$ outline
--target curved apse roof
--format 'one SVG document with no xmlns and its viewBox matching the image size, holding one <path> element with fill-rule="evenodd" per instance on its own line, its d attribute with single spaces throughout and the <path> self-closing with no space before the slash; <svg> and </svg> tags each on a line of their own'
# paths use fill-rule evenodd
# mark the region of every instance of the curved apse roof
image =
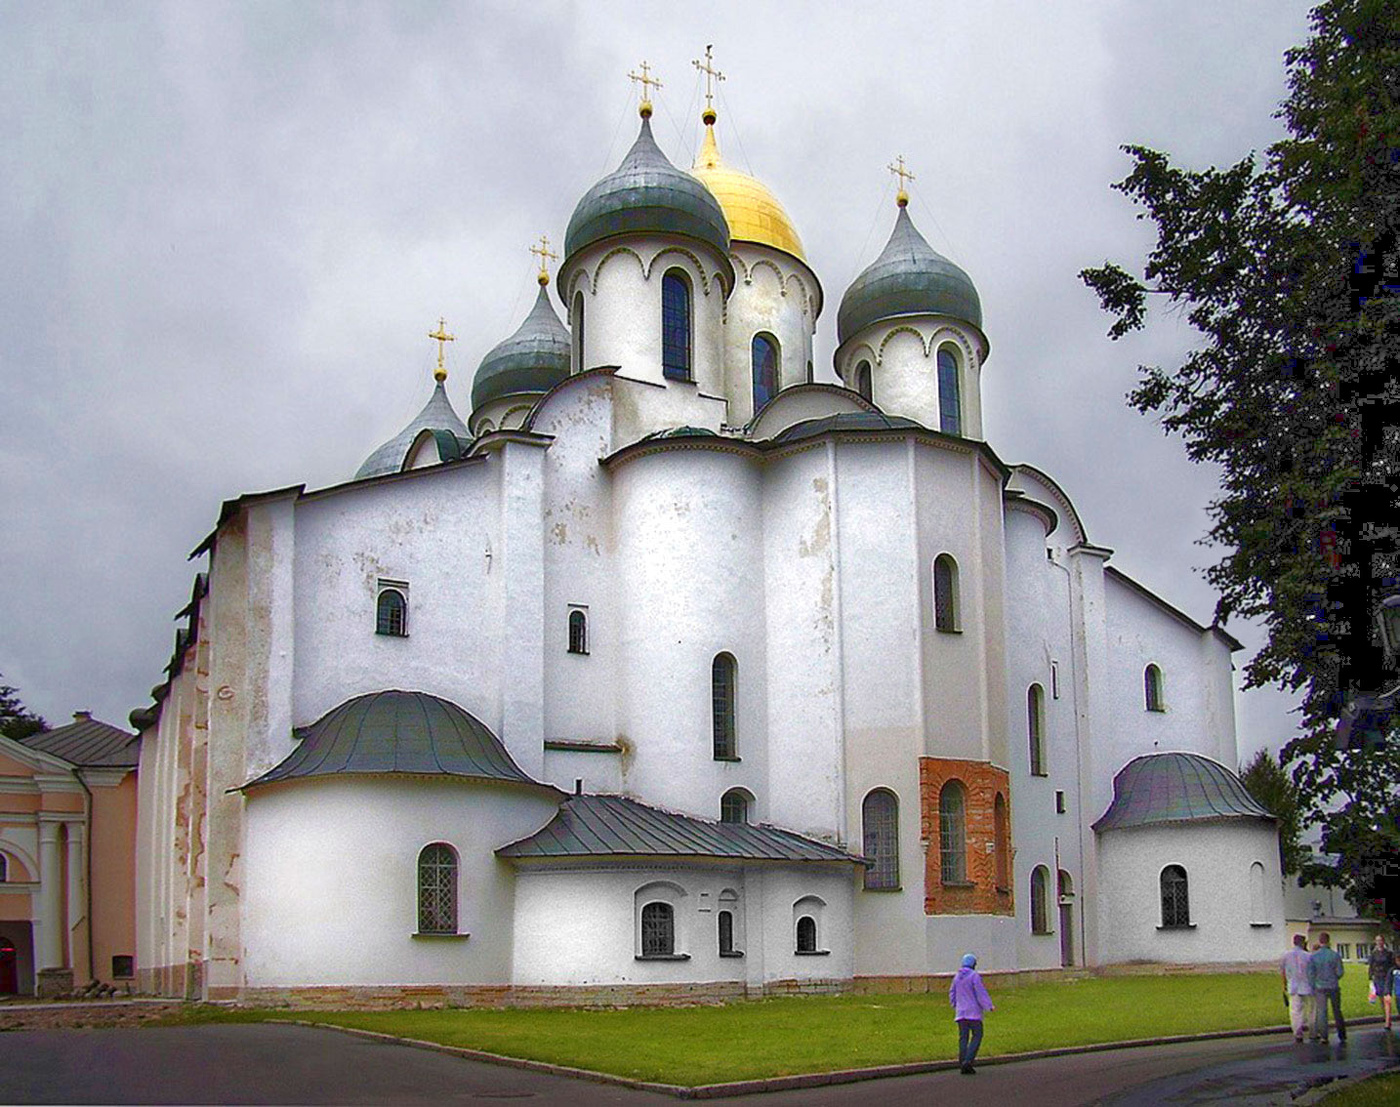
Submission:
<svg viewBox="0 0 1400 1107">
<path fill-rule="evenodd" d="M 1107 811 L 1092 827 L 1096 831 L 1183 822 L 1243 818 L 1270 820 L 1275 818 L 1253 799 L 1235 774 L 1218 762 L 1196 754 L 1173 752 L 1148 755 L 1130 761 L 1114 778 L 1114 798 Z"/>
<path fill-rule="evenodd" d="M 422 430 L 446 430 L 464 439 L 470 439 L 470 433 L 453 408 L 442 382 L 438 381 L 428 402 L 415 418 L 401 431 L 370 454 L 354 476 L 356 480 L 400 472 L 414 442 Z"/>
<path fill-rule="evenodd" d="M 296 778 L 350 774 L 405 774 L 447 776 L 539 785 L 519 768 L 491 729 L 457 705 L 428 693 L 393 690 L 362 695 L 346 701 L 310 725 L 293 731 L 299 742 L 291 754 L 268 772 L 248 783 L 244 788 Z"/>
</svg>

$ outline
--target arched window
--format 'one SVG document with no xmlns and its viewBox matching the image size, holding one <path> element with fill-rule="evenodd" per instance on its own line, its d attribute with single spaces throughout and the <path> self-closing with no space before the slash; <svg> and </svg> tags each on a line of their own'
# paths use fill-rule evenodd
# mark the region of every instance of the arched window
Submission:
<svg viewBox="0 0 1400 1107">
<path fill-rule="evenodd" d="M 376 633 L 389 636 L 407 636 L 406 616 L 407 604 L 405 594 L 396 588 L 383 588 L 378 595 L 377 608 Z"/>
<path fill-rule="evenodd" d="M 960 630 L 960 613 L 958 571 L 956 562 L 952 556 L 945 553 L 935 558 L 933 571 L 935 627 L 939 632 L 953 633 Z"/>
<path fill-rule="evenodd" d="M 668 379 L 691 380 L 691 350 L 692 346 L 691 293 L 689 281 L 681 270 L 670 270 L 662 277 L 662 287 L 663 375 Z"/>
<path fill-rule="evenodd" d="M 1169 865 L 1163 869 L 1160 878 L 1162 928 L 1190 926 L 1188 886 L 1187 874 L 1184 868 L 1178 865 Z"/>
<path fill-rule="evenodd" d="M 742 942 L 742 931 L 738 924 L 739 898 L 738 894 L 733 888 L 725 888 L 719 893 L 718 930 L 719 953 L 721 957 L 742 957 L 739 946 Z"/>
<path fill-rule="evenodd" d="M 720 812 L 721 823 L 743 824 L 748 822 L 749 816 L 750 796 L 742 789 L 735 788 L 728 791 L 721 797 Z"/>
<path fill-rule="evenodd" d="M 814 379 L 814 375 L 813 362 L 809 359 L 806 366 L 806 383 L 813 383 Z"/>
<path fill-rule="evenodd" d="M 581 290 L 574 295 L 572 324 L 573 336 L 573 359 L 572 372 L 577 373 L 584 371 L 584 361 L 585 351 L 584 296 Z"/>
<path fill-rule="evenodd" d="M 940 429 L 944 432 L 953 435 L 961 435 L 961 406 L 957 357 L 949 347 L 945 346 L 937 351 L 937 361 L 940 419 Z"/>
<path fill-rule="evenodd" d="M 1058 887 L 1058 894 L 1061 899 L 1066 899 L 1073 896 L 1073 883 L 1071 875 L 1066 870 L 1058 870 L 1058 875 L 1057 879 Z"/>
<path fill-rule="evenodd" d="M 587 626 L 587 617 L 585 612 L 579 608 L 570 611 L 568 618 L 568 652 L 578 654 L 588 654 Z"/>
<path fill-rule="evenodd" d="M 999 890 L 1009 890 L 1011 884 L 1010 871 L 1009 821 L 1005 797 L 998 791 L 994 801 L 994 855 L 996 875 L 996 885 Z"/>
<path fill-rule="evenodd" d="M 729 910 L 719 910 L 718 915 L 718 951 L 721 956 L 731 955 L 735 953 L 734 942 L 734 919 L 733 912 Z"/>
<path fill-rule="evenodd" d="M 803 915 L 796 921 L 796 952 L 801 953 L 815 953 L 817 949 L 817 928 L 816 921 L 811 915 Z"/>
<path fill-rule="evenodd" d="M 736 662 L 732 655 L 720 652 L 714 659 L 712 666 L 712 703 L 714 760 L 733 760 L 737 758 L 735 717 L 736 689 Z"/>
<path fill-rule="evenodd" d="M 1038 866 L 1033 869 L 1031 876 L 1031 925 L 1032 933 L 1041 935 L 1050 933 L 1048 905 L 1048 871 L 1045 866 Z"/>
<path fill-rule="evenodd" d="M 770 335 L 758 334 L 752 340 L 753 409 L 756 413 L 775 396 L 779 388 L 779 349 L 777 340 Z"/>
<path fill-rule="evenodd" d="M 898 804 L 895 794 L 884 788 L 871 791 L 865 798 L 862 805 L 863 851 L 866 858 L 873 863 L 865 869 L 864 886 L 866 890 L 897 890 L 900 885 L 898 843 Z"/>
<path fill-rule="evenodd" d="M 0 852 L 0 883 L 8 881 L 8 860 L 4 854 Z"/>
<path fill-rule="evenodd" d="M 1037 682 L 1029 686 L 1027 693 L 1027 716 L 1030 771 L 1032 775 L 1041 776 L 1047 775 L 1044 747 L 1044 690 Z"/>
<path fill-rule="evenodd" d="M 1162 675 L 1160 668 L 1154 664 L 1149 664 L 1144 671 L 1145 709 L 1152 712 L 1161 712 L 1165 710 L 1163 698 Z"/>
<path fill-rule="evenodd" d="M 1250 890 L 1251 922 L 1267 922 L 1266 911 L 1266 881 L 1264 864 L 1256 861 L 1250 865 Z"/>
<path fill-rule="evenodd" d="M 941 880 L 944 885 L 967 883 L 966 855 L 965 790 L 959 781 L 948 781 L 941 790 L 939 798 L 939 833 Z"/>
<path fill-rule="evenodd" d="M 671 904 L 662 902 L 651 902 L 643 906 L 641 914 L 641 948 L 643 957 L 670 956 L 675 955 L 675 939 L 674 910 Z"/>
<path fill-rule="evenodd" d="M 423 848 L 418 857 L 418 931 L 424 934 L 454 934 L 458 932 L 457 902 L 458 862 L 456 851 L 448 844 L 434 843 Z"/>
<path fill-rule="evenodd" d="M 873 391 L 871 366 L 868 361 L 862 360 L 856 367 L 854 378 L 854 386 L 856 391 L 865 399 L 873 402 Z"/>
</svg>

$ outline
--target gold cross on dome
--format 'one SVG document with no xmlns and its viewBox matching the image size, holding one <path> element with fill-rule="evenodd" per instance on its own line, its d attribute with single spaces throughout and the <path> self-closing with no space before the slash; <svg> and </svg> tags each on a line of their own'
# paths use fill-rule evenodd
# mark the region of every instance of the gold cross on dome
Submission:
<svg viewBox="0 0 1400 1107">
<path fill-rule="evenodd" d="M 537 278 L 540 285 L 544 286 L 549 283 L 549 278 L 547 266 L 547 260 L 557 260 L 558 255 L 549 249 L 549 241 L 546 235 L 541 235 L 539 246 L 532 245 L 528 251 L 539 258 L 540 264 L 540 271 Z"/>
<path fill-rule="evenodd" d="M 630 71 L 628 76 L 631 81 L 641 84 L 642 88 L 641 113 L 645 118 L 651 114 L 651 100 L 650 96 L 652 87 L 659 88 L 663 86 L 660 79 L 650 76 L 648 63 L 644 60 L 640 65 L 642 71 L 640 75 Z"/>
<path fill-rule="evenodd" d="M 455 341 L 455 336 L 447 333 L 445 329 L 445 319 L 440 317 L 439 326 L 436 332 L 429 332 L 428 337 L 437 340 L 439 345 L 437 368 L 434 375 L 438 382 L 446 381 L 447 373 L 445 366 L 445 342 Z"/>
<path fill-rule="evenodd" d="M 693 66 L 706 76 L 706 114 L 713 114 L 713 96 L 715 83 L 725 80 L 725 75 L 712 66 L 712 45 L 706 45 L 704 61 L 697 59 L 692 61 Z"/>
<path fill-rule="evenodd" d="M 900 182 L 897 197 L 897 204 L 901 207 L 907 206 L 909 197 L 905 187 L 907 182 L 916 179 L 914 174 L 907 169 L 903 155 L 897 157 L 896 163 L 887 167 L 890 172 L 898 177 Z"/>
</svg>

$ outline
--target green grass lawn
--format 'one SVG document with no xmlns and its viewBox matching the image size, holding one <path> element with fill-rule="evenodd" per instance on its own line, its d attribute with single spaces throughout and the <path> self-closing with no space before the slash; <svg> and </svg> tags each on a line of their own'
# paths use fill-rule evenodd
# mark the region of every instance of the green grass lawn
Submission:
<svg viewBox="0 0 1400 1107">
<path fill-rule="evenodd" d="M 175 1021 L 258 1021 L 292 1018 L 357 1028 L 643 1079 L 688 1085 L 956 1057 L 956 1028 L 943 995 L 812 996 L 680 1008 L 574 1009 L 457 1009 L 378 1011 L 319 1011 L 194 1009 Z M 983 1056 L 1150 1037 L 1284 1024 L 1287 1020 L 1278 974 L 1218 974 L 1183 976 L 1127 976 L 990 988 L 996 1009 L 987 1016 Z M 1370 1014 L 1363 973 L 1350 971 L 1343 981 L 1343 1007 L 1349 1018 Z"/>
<path fill-rule="evenodd" d="M 1400 1074 L 1387 1074 L 1367 1079 L 1326 1097 L 1321 1102 L 1320 1107 L 1391 1107 L 1400 1101 Z"/>
</svg>

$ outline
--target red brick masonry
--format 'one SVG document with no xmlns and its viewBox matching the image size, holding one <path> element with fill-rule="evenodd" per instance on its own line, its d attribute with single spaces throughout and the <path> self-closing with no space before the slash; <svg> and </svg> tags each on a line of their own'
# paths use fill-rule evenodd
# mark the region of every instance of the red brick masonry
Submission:
<svg viewBox="0 0 1400 1107">
<path fill-rule="evenodd" d="M 1014 897 L 1007 874 L 1011 870 L 1010 807 L 1009 773 L 986 762 L 920 757 L 921 836 L 928 844 L 925 863 L 925 914 L 1014 914 Z M 941 877 L 939 799 L 944 786 L 953 779 L 961 783 L 965 791 L 966 884 L 944 886 Z M 995 807 L 998 794 L 1004 799 L 1004 860 L 998 865 Z M 998 887 L 1003 878 L 1007 886 Z"/>
</svg>

